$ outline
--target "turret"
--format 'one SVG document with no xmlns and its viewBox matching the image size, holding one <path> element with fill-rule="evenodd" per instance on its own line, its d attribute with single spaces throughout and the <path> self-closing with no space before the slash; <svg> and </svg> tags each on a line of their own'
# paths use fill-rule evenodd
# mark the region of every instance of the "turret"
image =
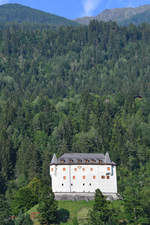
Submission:
<svg viewBox="0 0 150 225">
<path fill-rule="evenodd" d="M 54 154 L 52 160 L 51 161 L 51 165 L 56 165 L 57 163 L 57 159 L 56 154 Z"/>
<path fill-rule="evenodd" d="M 107 164 L 111 163 L 110 156 L 109 158 L 109 154 L 110 153 L 106 152 L 105 157 L 105 164 Z"/>
</svg>

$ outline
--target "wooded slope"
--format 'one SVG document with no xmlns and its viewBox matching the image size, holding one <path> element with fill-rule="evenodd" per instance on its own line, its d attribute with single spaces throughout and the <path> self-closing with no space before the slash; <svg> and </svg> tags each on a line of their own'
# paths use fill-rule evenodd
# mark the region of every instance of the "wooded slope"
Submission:
<svg viewBox="0 0 150 225">
<path fill-rule="evenodd" d="M 144 204 L 149 204 L 147 196 L 149 192 L 150 146 L 150 67 L 149 63 L 150 53 L 150 25 L 146 24 L 139 26 L 120 27 L 114 22 L 107 23 L 94 21 L 88 26 L 75 28 L 71 27 L 62 27 L 56 31 L 46 28 L 42 29 L 38 26 L 32 29 L 23 25 L 8 25 L 0 29 L 0 177 L 0 190 L 3 194 L 7 189 L 7 197 L 11 202 L 12 193 L 29 182 L 34 176 L 49 182 L 49 163 L 54 152 L 59 156 L 65 152 L 104 152 L 108 151 L 112 160 L 118 164 L 117 169 L 119 193 L 135 200 L 131 202 L 138 207 Z M 138 219 L 141 214 L 137 214 L 137 225 Z"/>
<path fill-rule="evenodd" d="M 69 26 L 75 26 L 79 25 L 75 22 L 65 18 L 38 10 L 25 6 L 18 4 L 6 4 L 0 6 L 0 23 L 4 24 L 9 23 L 19 23 L 38 24 L 42 24 L 54 26 L 62 26 L 60 25 Z"/>
</svg>

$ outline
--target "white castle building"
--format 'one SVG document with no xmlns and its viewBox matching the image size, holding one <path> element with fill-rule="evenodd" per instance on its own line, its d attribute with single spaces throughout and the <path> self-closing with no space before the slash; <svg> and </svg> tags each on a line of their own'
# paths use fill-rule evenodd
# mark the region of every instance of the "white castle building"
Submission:
<svg viewBox="0 0 150 225">
<path fill-rule="evenodd" d="M 50 166 L 50 174 L 52 182 L 52 189 L 54 193 L 57 200 L 75 200 L 82 199 L 89 200 L 94 198 L 95 190 L 100 189 L 103 194 L 107 196 L 111 196 L 112 200 L 117 198 L 117 183 L 116 168 L 116 164 L 112 161 L 111 161 L 108 153 L 104 154 L 82 153 L 66 153 L 57 159 L 56 155 L 53 156 Z"/>
</svg>

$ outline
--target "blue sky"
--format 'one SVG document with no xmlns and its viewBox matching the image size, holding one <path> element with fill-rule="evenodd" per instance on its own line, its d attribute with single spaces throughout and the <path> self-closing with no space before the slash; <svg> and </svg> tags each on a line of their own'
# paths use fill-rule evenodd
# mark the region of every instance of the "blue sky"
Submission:
<svg viewBox="0 0 150 225">
<path fill-rule="evenodd" d="M 98 14 L 103 10 L 118 7 L 116 8 L 123 7 L 134 7 L 146 4 L 150 4 L 150 0 L 0 0 L 0 4 L 11 3 L 18 3 L 38 9 L 61 16 L 71 19 L 84 16 L 94 16 Z"/>
</svg>

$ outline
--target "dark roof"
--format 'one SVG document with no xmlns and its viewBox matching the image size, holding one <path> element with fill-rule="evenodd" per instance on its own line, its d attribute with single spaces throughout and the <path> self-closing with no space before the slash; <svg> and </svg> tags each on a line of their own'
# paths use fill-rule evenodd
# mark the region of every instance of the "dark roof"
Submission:
<svg viewBox="0 0 150 225">
<path fill-rule="evenodd" d="M 59 165 L 62 164 L 84 164 L 82 165 L 89 164 L 110 164 L 115 165 L 115 163 L 114 162 L 110 160 L 109 154 L 108 152 L 104 155 L 105 154 L 93 153 L 66 153 L 64 154 L 60 157 L 58 159 L 56 158 L 53 155 L 53 158 L 51 162 L 51 164 Z M 53 159 L 55 158 L 55 160 Z"/>
</svg>

